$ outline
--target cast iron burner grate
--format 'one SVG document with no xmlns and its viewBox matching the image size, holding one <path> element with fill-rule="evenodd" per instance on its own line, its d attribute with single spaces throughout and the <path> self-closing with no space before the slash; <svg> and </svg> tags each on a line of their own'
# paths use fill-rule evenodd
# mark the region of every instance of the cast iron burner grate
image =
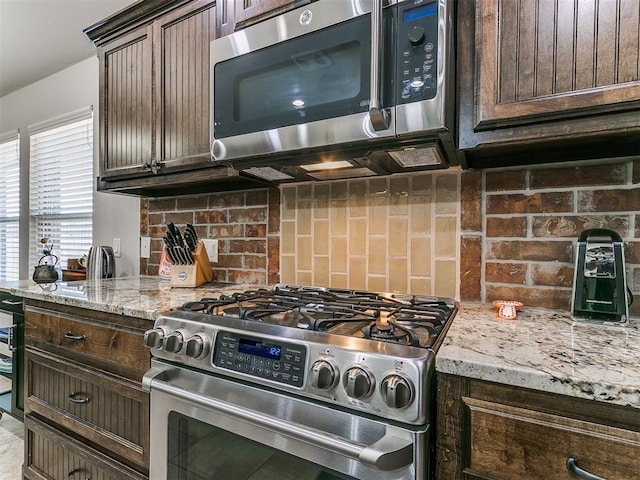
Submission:
<svg viewBox="0 0 640 480">
<path fill-rule="evenodd" d="M 257 321 L 297 328 L 427 348 L 433 346 L 437 337 L 455 313 L 454 300 L 419 295 L 391 294 L 328 288 L 279 285 L 271 289 L 258 289 L 212 298 L 204 298 L 197 302 L 187 302 L 179 309 L 215 315 L 229 316 L 245 320 Z"/>
</svg>

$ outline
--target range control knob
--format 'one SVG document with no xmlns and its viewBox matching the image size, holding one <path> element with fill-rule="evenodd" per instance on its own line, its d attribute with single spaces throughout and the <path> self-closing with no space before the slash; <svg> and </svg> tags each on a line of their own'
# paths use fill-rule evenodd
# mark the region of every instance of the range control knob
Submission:
<svg viewBox="0 0 640 480">
<path fill-rule="evenodd" d="M 311 368 L 310 382 L 313 387 L 323 390 L 327 390 L 335 386 L 336 381 L 339 376 L 337 367 L 329 360 L 322 359 L 314 362 Z"/>
<path fill-rule="evenodd" d="M 358 399 L 367 398 L 373 393 L 375 383 L 371 374 L 361 367 L 351 367 L 345 372 L 344 381 L 344 385 L 348 396 Z"/>
<path fill-rule="evenodd" d="M 164 343 L 164 350 L 173 353 L 177 353 L 181 351 L 183 347 L 185 339 L 185 332 L 180 330 L 176 330 L 167 336 Z"/>
<path fill-rule="evenodd" d="M 143 339 L 143 343 L 146 347 L 151 348 L 162 348 L 163 342 L 169 331 L 168 327 L 161 326 L 145 331 Z"/>
<path fill-rule="evenodd" d="M 425 37 L 425 33 L 423 28 L 418 26 L 414 26 L 409 32 L 408 37 L 410 42 L 412 46 L 416 46 L 420 45 L 423 41 Z"/>
<path fill-rule="evenodd" d="M 209 349 L 209 340 L 203 333 L 197 333 L 192 336 L 186 341 L 185 354 L 190 357 L 195 358 L 199 358 L 204 357 L 208 353 Z"/>
<path fill-rule="evenodd" d="M 385 403 L 390 407 L 400 409 L 408 406 L 412 403 L 414 394 L 413 386 L 410 380 L 394 373 L 385 377 L 381 383 L 381 394 Z"/>
</svg>

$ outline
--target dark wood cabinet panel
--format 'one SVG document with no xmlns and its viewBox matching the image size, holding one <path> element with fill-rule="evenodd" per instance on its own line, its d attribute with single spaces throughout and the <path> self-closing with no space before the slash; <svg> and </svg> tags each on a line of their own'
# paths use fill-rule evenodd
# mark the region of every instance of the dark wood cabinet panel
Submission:
<svg viewBox="0 0 640 480">
<path fill-rule="evenodd" d="M 458 93 L 459 145 L 471 159 L 487 154 L 521 154 L 521 163 L 530 163 L 535 146 L 539 152 L 558 150 L 558 159 L 571 159 L 572 152 L 577 159 L 640 154 L 640 4 L 635 0 L 465 0 L 458 3 Z M 537 162 L 556 160 L 546 155 Z M 484 166 L 481 161 L 470 166 Z"/>
<path fill-rule="evenodd" d="M 122 326 L 112 325 L 84 317 L 39 308 L 27 305 L 25 309 L 25 344 L 48 350 L 97 365 L 106 370 L 138 381 L 150 366 L 150 354 L 142 345 L 143 332 Z"/>
<path fill-rule="evenodd" d="M 99 480 L 144 480 L 146 476 L 115 461 L 84 445 L 70 437 L 55 430 L 43 423 L 27 416 L 25 420 L 25 449 L 27 453 L 23 471 L 25 478 L 32 480 L 86 479 Z"/>
<path fill-rule="evenodd" d="M 101 176 L 106 178 L 148 170 L 153 160 L 153 122 L 151 96 L 152 92 L 152 32 L 150 26 L 144 26 L 109 44 L 99 48 L 100 80 L 100 142 Z"/>
<path fill-rule="evenodd" d="M 142 376 L 150 366 L 150 352 L 142 346 L 143 333 L 151 324 L 149 320 L 29 299 L 25 303 L 25 414 L 28 421 L 43 428 L 27 429 L 25 440 L 25 475 L 29 478 L 65 478 L 69 471 L 92 473 L 90 478 L 145 478 L 136 472 L 147 473 L 149 466 L 149 396 L 141 387 Z M 48 444 L 57 436 L 66 439 L 54 448 Z M 85 445 L 78 451 L 79 444 Z"/>
<path fill-rule="evenodd" d="M 640 419 L 637 409 L 497 384 L 455 376 L 439 374 L 437 398 L 437 478 L 475 479 L 486 478 L 509 480 L 549 478 L 570 480 L 574 477 L 569 473 L 566 464 L 568 458 L 576 458 L 579 467 L 610 480 L 632 478 L 640 468 Z"/>
<path fill-rule="evenodd" d="M 234 26 L 234 0 L 176 0 L 169 2 L 161 0 L 144 0 L 84 31 L 97 44 L 100 67 L 100 172 L 96 189 L 145 196 L 164 196 L 228 190 L 262 188 L 262 183 L 241 177 L 234 169 L 214 164 L 211 159 L 209 140 L 210 132 L 210 42 L 222 31 L 230 33 Z"/>
<path fill-rule="evenodd" d="M 117 456 L 123 461 L 144 471 L 148 468 L 149 426 L 149 398 L 139 384 L 74 363 L 56 356 L 28 349 L 26 359 L 29 372 L 26 395 L 28 415 L 37 414 L 52 421 L 68 430 L 81 435 L 102 449 L 106 449 Z"/>
<path fill-rule="evenodd" d="M 519 2 L 501 0 L 482 2 L 480 6 L 481 24 L 479 43 L 483 47 L 476 50 L 479 57 L 479 78 L 478 127 L 532 121 L 587 109 L 591 112 L 630 109 L 640 107 L 640 88 L 638 64 L 640 49 L 638 42 L 640 3 L 634 0 L 610 1 L 589 0 L 578 2 L 559 0 L 530 0 Z"/>
<path fill-rule="evenodd" d="M 211 161 L 209 141 L 210 79 L 209 57 L 210 43 L 216 37 L 216 17 L 215 4 L 207 0 L 200 0 L 190 4 L 157 20 L 154 25 L 155 85 L 156 129 L 156 149 L 162 168 L 193 163 L 207 163 Z"/>
</svg>

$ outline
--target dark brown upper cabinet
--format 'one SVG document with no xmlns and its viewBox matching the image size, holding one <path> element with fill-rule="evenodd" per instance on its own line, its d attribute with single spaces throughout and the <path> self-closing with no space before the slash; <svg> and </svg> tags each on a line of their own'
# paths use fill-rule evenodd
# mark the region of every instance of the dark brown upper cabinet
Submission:
<svg viewBox="0 0 640 480">
<path fill-rule="evenodd" d="M 235 169 L 215 165 L 211 159 L 209 143 L 210 127 L 210 43 L 223 27 L 215 12 L 223 7 L 210 0 L 173 1 L 159 0 L 144 0 L 85 30 L 85 34 L 97 45 L 100 70 L 100 103 L 99 107 L 100 169 L 97 185 L 99 190 L 150 196 L 262 187 L 259 183 L 241 178 Z"/>
<path fill-rule="evenodd" d="M 458 90 L 459 146 L 464 151 L 469 166 L 480 167 L 640 154 L 640 51 L 639 34 L 640 4 L 637 0 L 463 0 L 458 3 Z"/>
</svg>

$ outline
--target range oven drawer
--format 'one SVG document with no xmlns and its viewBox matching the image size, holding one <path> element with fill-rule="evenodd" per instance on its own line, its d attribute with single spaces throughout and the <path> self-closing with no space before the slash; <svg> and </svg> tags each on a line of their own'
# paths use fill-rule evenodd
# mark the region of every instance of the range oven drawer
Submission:
<svg viewBox="0 0 640 480">
<path fill-rule="evenodd" d="M 25 417 L 25 434 L 26 460 L 24 466 L 24 472 L 25 478 L 37 480 L 55 480 L 62 479 L 77 480 L 81 479 L 102 480 L 143 480 L 147 477 L 111 459 L 65 435 L 52 429 L 45 424 L 30 417 Z"/>
<path fill-rule="evenodd" d="M 29 374 L 27 381 L 26 402 L 27 413 L 32 415 L 36 414 L 82 436 L 125 462 L 145 471 L 148 467 L 149 455 L 149 401 L 148 394 L 142 391 L 140 384 L 88 368 L 29 348 L 26 357 L 27 367 Z"/>
</svg>

